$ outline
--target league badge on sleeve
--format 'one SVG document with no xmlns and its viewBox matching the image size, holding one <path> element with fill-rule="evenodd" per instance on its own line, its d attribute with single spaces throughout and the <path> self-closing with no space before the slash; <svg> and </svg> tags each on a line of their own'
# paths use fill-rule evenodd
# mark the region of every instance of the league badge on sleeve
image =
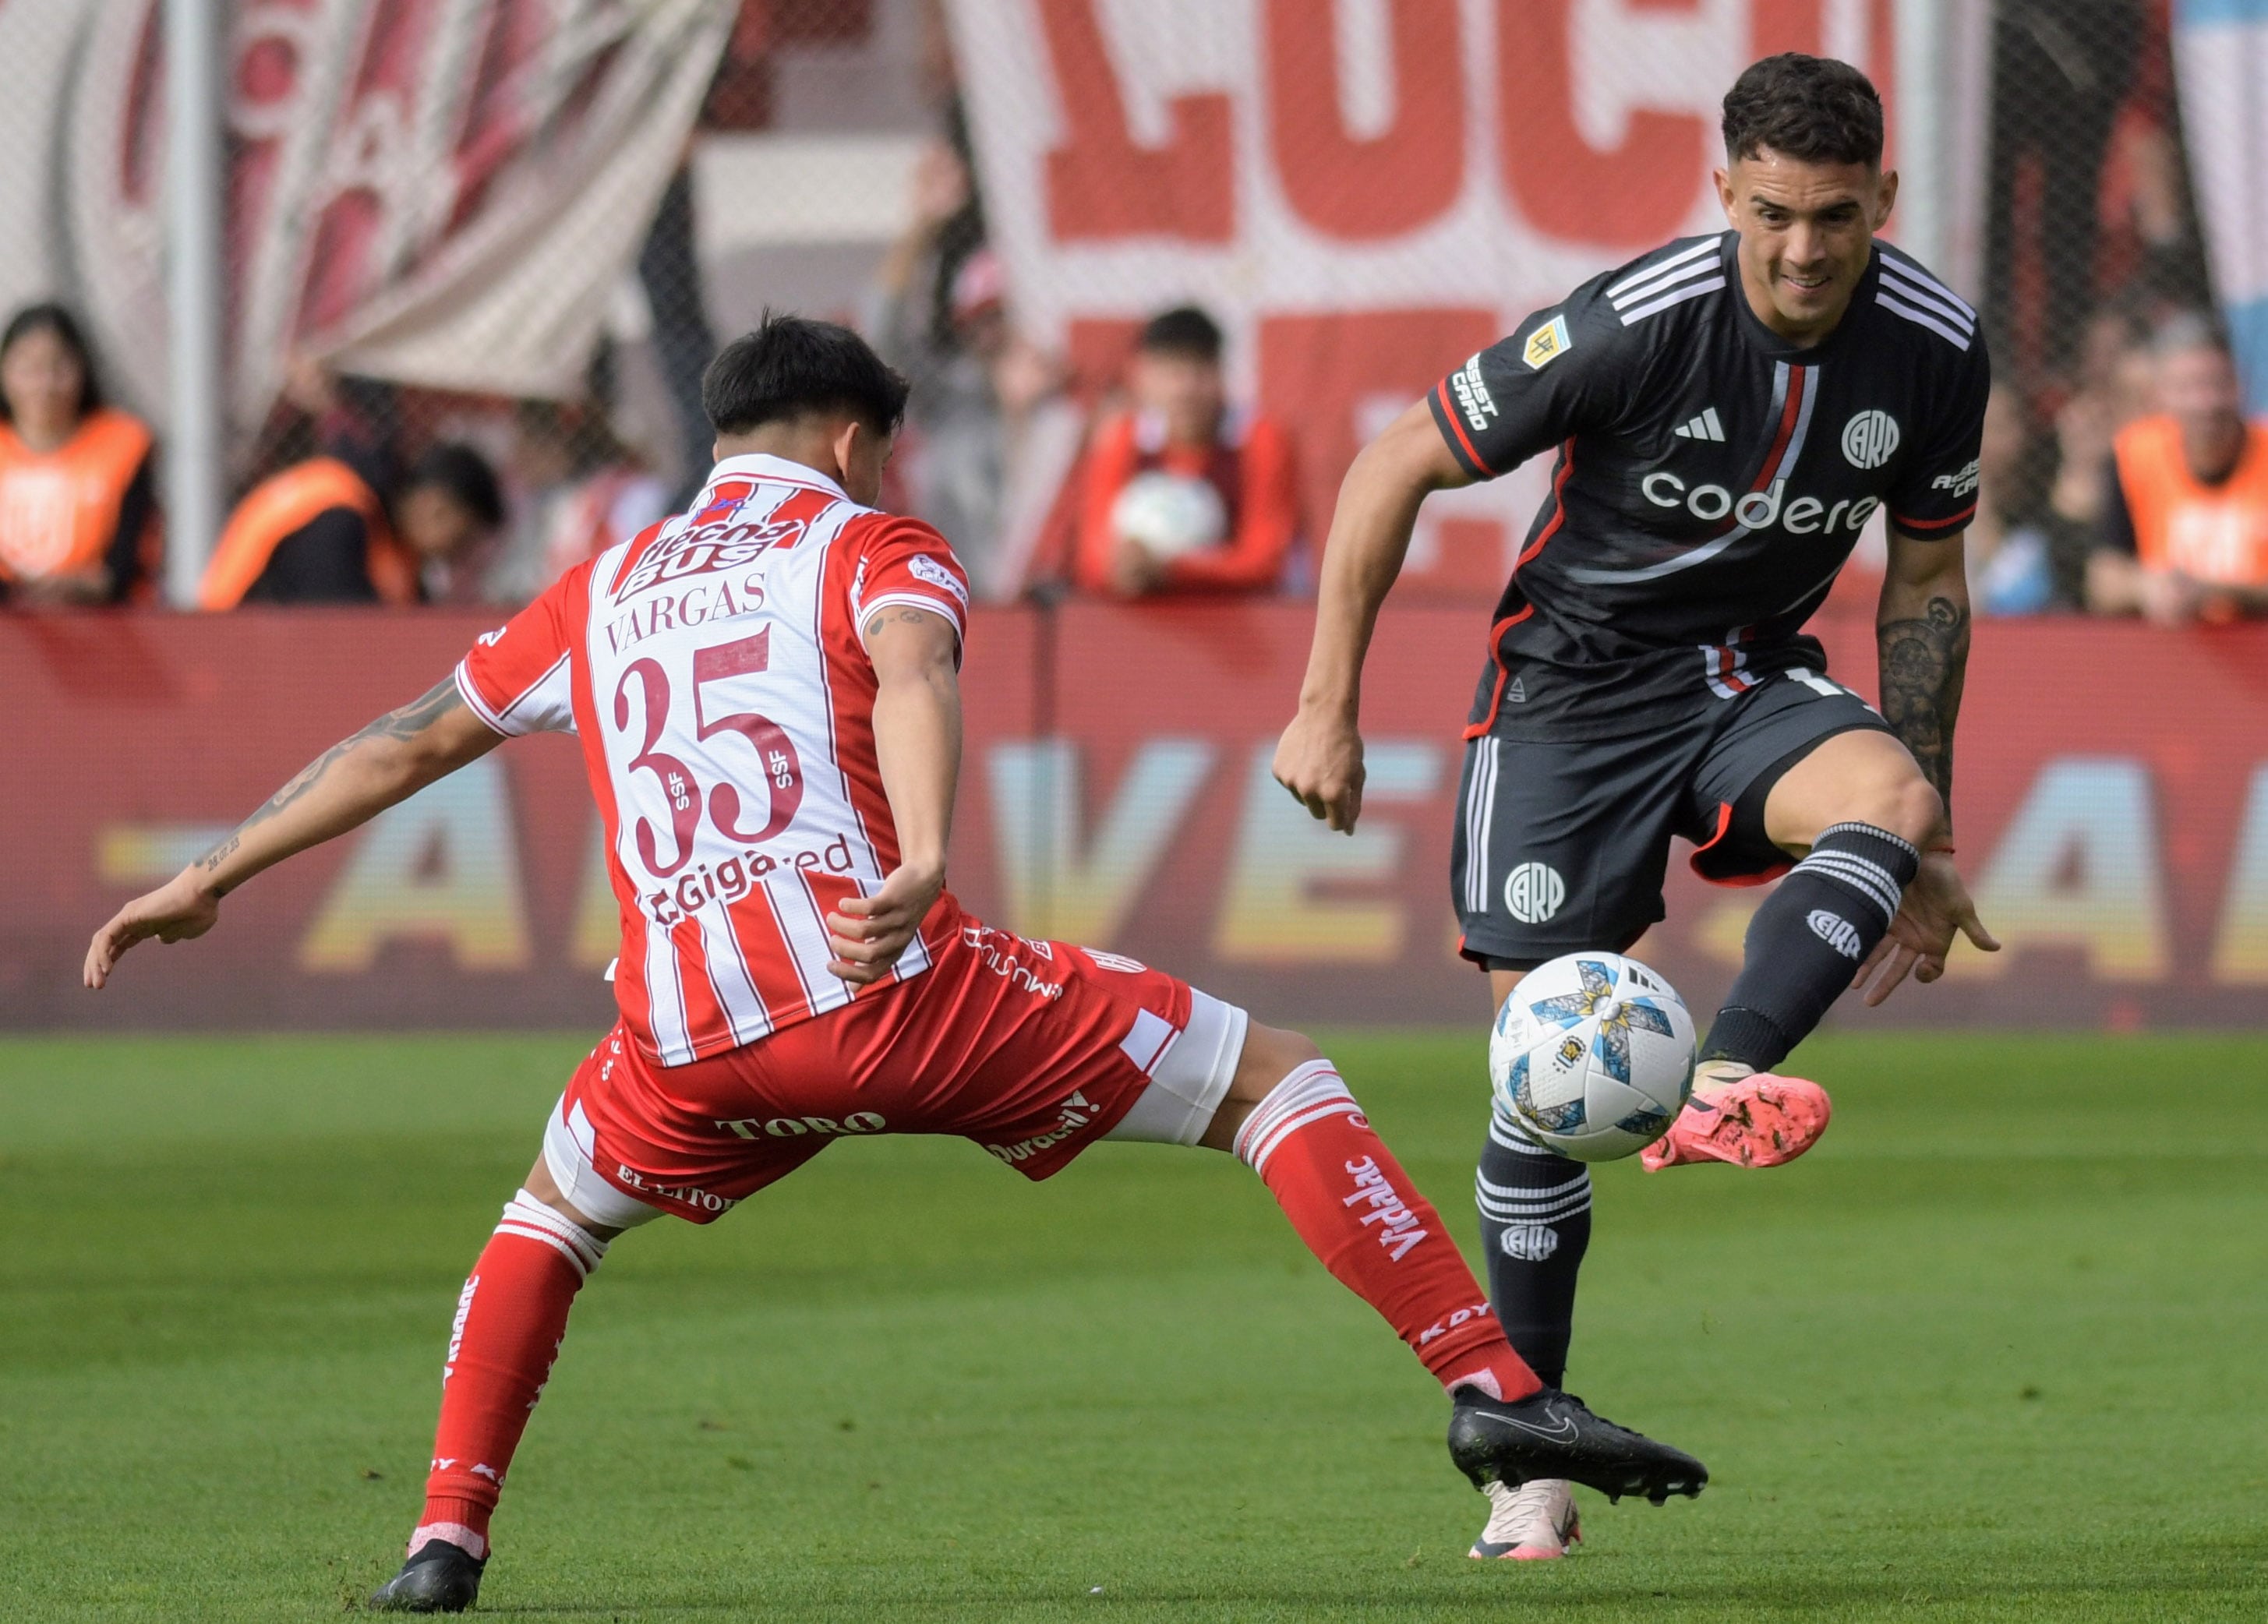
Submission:
<svg viewBox="0 0 2268 1624">
<path fill-rule="evenodd" d="M 1557 315 L 1530 334 L 1525 343 L 1523 356 L 1530 370 L 1540 370 L 1572 347 L 1572 337 L 1565 315 Z"/>
</svg>

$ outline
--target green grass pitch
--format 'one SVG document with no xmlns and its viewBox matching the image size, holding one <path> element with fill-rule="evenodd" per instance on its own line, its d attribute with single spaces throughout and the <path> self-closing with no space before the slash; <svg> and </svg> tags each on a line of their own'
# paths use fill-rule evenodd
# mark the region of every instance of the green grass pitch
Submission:
<svg viewBox="0 0 2268 1624">
<path fill-rule="evenodd" d="M 1604 1168 L 1572 1384 L 1607 1413 L 1696 1450 L 1717 1474 L 1702 1499 L 1660 1509 L 1584 1497 L 1588 1547 L 1558 1565 L 1473 1564 L 1462 1556 L 1483 1504 L 1446 1466 L 1441 1400 L 1395 1340 L 1308 1260 L 1248 1172 L 1210 1153 L 1107 1146 L 1037 1188 L 958 1141 L 851 1143 L 705 1232 L 671 1223 L 629 1237 L 587 1291 L 500 1513 L 483 1608 L 519 1620 L 2235 1620 L 2268 1616 L 2268 1042 L 2235 1038 L 1929 1038 L 1820 1040 L 1802 1058 L 1837 1094 L 1837 1126 L 1812 1157 L 1775 1173 Z M 0 1619 L 289 1620 L 335 1616 L 392 1571 L 417 1504 L 446 1331 L 461 1276 L 534 1151 L 541 1114 L 580 1046 L 564 1038 L 0 1043 Z M 1336 1046 L 1360 1098 L 1462 1236 L 1483 1112 L 1478 1035 L 1359 1039 Z"/>
</svg>

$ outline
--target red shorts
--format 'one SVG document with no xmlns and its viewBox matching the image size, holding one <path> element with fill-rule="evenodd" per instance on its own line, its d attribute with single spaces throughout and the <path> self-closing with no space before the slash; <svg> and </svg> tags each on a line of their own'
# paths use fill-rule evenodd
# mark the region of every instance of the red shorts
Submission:
<svg viewBox="0 0 2268 1624">
<path fill-rule="evenodd" d="M 1131 959 L 1060 943 L 1029 941 L 976 922 L 945 899 L 951 931 L 930 970 L 721 1055 L 672 1068 L 653 1063 L 619 1025 L 579 1067 L 550 1120 L 544 1145 L 549 1172 L 572 1205 L 599 1224 L 622 1228 L 665 1211 L 707 1223 L 842 1138 L 885 1134 L 948 1134 L 968 1137 L 1034 1180 L 1051 1176 L 1101 1137 L 1195 1143 L 1226 1092 L 1241 1054 L 1247 1022 L 1244 1013 Z"/>
</svg>

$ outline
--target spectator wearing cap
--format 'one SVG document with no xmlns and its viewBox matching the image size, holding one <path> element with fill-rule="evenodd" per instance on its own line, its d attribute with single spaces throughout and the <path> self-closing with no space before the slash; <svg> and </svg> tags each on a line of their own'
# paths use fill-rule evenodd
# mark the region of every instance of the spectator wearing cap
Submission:
<svg viewBox="0 0 2268 1624">
<path fill-rule="evenodd" d="M 198 604 L 209 611 L 232 609 L 245 604 L 296 605 L 379 603 L 399 606 L 451 595 L 453 569 L 474 547 L 501 526 L 505 512 L 497 475 L 483 456 L 465 444 L 442 444 L 418 458 L 389 502 L 359 473 L 342 459 L 320 455 L 286 467 L 254 488 L 233 511 L 203 576 Z"/>
<path fill-rule="evenodd" d="M 39 304 L 17 311 L 0 336 L 0 597 L 21 604 L 120 603 L 129 599 L 150 579 L 158 547 L 150 430 L 134 416 L 104 404 L 92 350 L 71 312 L 58 304 Z"/>
<path fill-rule="evenodd" d="M 1274 421 L 1229 403 L 1225 386 L 1222 330 L 1209 314 L 1195 306 L 1181 306 L 1154 316 L 1141 333 L 1128 375 L 1131 409 L 1099 423 L 1085 463 L 1072 573 L 1078 586 L 1097 594 L 1129 598 L 1174 592 L 1268 592 L 1281 586 L 1297 527 L 1296 476 L 1289 437 Z"/>
<path fill-rule="evenodd" d="M 2161 324 L 2151 342 L 2156 413 L 2127 424 L 2115 438 L 2100 538 L 2088 568 L 2088 605 L 2099 614 L 2140 614 L 2161 625 L 2227 620 L 2268 611 L 2268 424 L 2245 420 L 2236 370 L 2225 337 L 2207 318 L 2186 312 Z"/>
</svg>

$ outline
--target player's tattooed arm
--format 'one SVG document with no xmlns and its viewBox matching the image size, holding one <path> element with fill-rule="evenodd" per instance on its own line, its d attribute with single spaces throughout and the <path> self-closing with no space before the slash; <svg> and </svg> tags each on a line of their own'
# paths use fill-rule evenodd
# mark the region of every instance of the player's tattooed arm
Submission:
<svg viewBox="0 0 2268 1624">
<path fill-rule="evenodd" d="M 1931 596 L 1918 616 L 1886 622 L 1878 628 L 1883 716 L 1949 806 L 1952 785 L 1954 728 L 1960 704 L 1970 640 L 1970 614 L 1968 606 L 1946 596 Z"/>
<path fill-rule="evenodd" d="M 154 936 L 169 943 L 201 936 L 217 922 L 219 900 L 250 877 L 298 851 L 339 835 L 494 747 L 503 738 L 469 710 L 451 678 L 420 698 L 382 716 L 311 761 L 225 839 L 162 888 L 129 902 L 95 936 L 84 970 L 86 986 L 99 988 L 122 954 L 136 942 Z"/>
<path fill-rule="evenodd" d="M 1946 803 L 1949 833 L 1955 731 L 1962 700 L 1971 637 L 1971 613 L 1961 536 L 1921 542 L 1893 533 L 1877 623 L 1881 715 Z"/>
</svg>

